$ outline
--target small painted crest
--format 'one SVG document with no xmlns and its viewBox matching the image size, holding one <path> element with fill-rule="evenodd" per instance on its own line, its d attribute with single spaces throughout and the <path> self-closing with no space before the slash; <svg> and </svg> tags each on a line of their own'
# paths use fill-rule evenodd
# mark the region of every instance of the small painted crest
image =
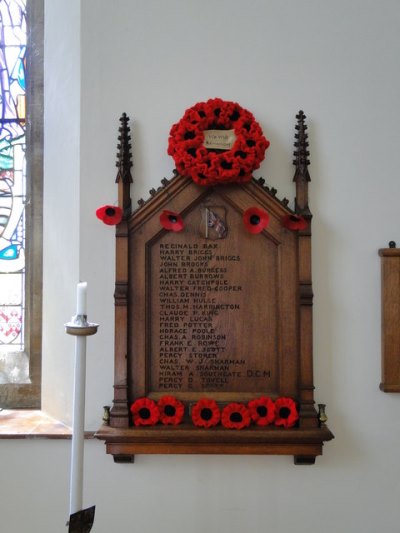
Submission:
<svg viewBox="0 0 400 533">
<path fill-rule="evenodd" d="M 207 239 L 214 240 L 223 239 L 227 237 L 228 232 L 228 228 L 226 218 L 226 208 L 221 206 L 204 206 L 202 209 L 202 220 L 200 228 L 200 232 L 201 236 Z"/>
</svg>

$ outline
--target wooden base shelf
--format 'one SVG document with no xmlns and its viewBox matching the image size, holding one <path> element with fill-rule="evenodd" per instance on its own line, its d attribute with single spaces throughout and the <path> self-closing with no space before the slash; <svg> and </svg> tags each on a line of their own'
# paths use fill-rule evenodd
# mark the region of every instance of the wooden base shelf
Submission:
<svg viewBox="0 0 400 533">
<path fill-rule="evenodd" d="M 134 428 L 121 429 L 104 426 L 100 428 L 94 437 L 105 441 L 107 453 L 113 455 L 115 462 L 133 462 L 134 455 L 139 454 L 224 454 L 247 455 L 293 455 L 295 464 L 314 464 L 316 456 L 322 455 L 323 442 L 335 438 L 327 427 L 305 429 L 301 428 L 288 429 L 274 428 L 249 428 L 240 432 L 223 428 L 216 428 L 204 430 L 183 425 L 175 428 L 164 427 Z"/>
</svg>

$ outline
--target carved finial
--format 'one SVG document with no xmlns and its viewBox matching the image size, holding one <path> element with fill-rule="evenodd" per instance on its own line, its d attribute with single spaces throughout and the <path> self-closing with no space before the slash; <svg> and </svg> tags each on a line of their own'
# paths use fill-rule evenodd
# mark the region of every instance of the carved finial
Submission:
<svg viewBox="0 0 400 533">
<path fill-rule="evenodd" d="M 304 122 L 306 118 L 304 112 L 300 110 L 296 116 L 297 120 L 295 139 L 294 145 L 296 149 L 293 154 L 295 158 L 292 163 L 296 166 L 296 170 L 293 181 L 303 180 L 304 181 L 311 181 L 307 166 L 311 163 L 308 158 L 310 154 L 308 150 L 309 143 L 308 142 L 307 126 Z"/>
<path fill-rule="evenodd" d="M 389 248 L 396 248 L 396 242 L 394 241 L 390 241 L 389 244 Z"/>
<path fill-rule="evenodd" d="M 308 141 L 307 126 L 305 123 L 306 116 L 301 109 L 296 116 L 297 120 L 294 147 L 295 147 L 293 164 L 294 164 L 296 168 L 293 180 L 296 182 L 296 194 L 295 207 L 296 213 L 306 216 L 311 216 L 311 215 L 308 205 L 308 184 L 311 180 L 308 170 L 309 160 Z"/>
<path fill-rule="evenodd" d="M 129 118 L 126 113 L 123 113 L 120 119 L 121 125 L 119 129 L 118 143 L 117 147 L 118 149 L 116 166 L 118 167 L 118 171 L 116 179 L 116 182 L 122 181 L 124 183 L 133 183 L 131 172 L 132 162 L 131 144 L 130 142 L 131 138 L 130 135 Z"/>
<path fill-rule="evenodd" d="M 318 414 L 318 418 L 320 426 L 320 427 L 324 427 L 325 426 L 328 419 L 328 418 L 325 411 L 326 405 L 327 404 L 318 404 L 318 409 L 319 407 Z"/>
<path fill-rule="evenodd" d="M 132 183 L 131 168 L 132 166 L 131 139 L 130 135 L 129 118 L 126 113 L 123 113 L 120 119 L 121 125 L 119 128 L 118 144 L 117 146 L 118 150 L 116 166 L 118 167 L 118 171 L 116 179 L 116 183 L 118 184 L 118 203 L 123 211 L 124 217 L 125 219 L 129 218 L 131 211 L 130 184 Z"/>
<path fill-rule="evenodd" d="M 103 406 L 103 418 L 102 416 L 103 424 L 109 426 L 110 424 L 110 406 Z"/>
</svg>

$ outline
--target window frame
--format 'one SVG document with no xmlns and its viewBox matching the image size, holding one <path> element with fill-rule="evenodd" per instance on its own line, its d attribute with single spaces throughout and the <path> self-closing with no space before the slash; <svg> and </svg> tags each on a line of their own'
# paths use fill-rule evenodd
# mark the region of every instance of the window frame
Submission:
<svg viewBox="0 0 400 533">
<path fill-rule="evenodd" d="M 26 89 L 27 112 L 26 131 L 26 181 L 27 197 L 25 209 L 26 231 L 25 300 L 25 351 L 29 357 L 29 374 L 31 383 L 25 384 L 18 384 L 8 383 L 0 385 L 0 407 L 18 409 L 41 409 L 41 363 L 42 341 L 42 293 L 43 251 L 43 118 L 44 114 L 43 67 L 44 33 L 44 0 L 26 0 L 27 18 Z"/>
</svg>

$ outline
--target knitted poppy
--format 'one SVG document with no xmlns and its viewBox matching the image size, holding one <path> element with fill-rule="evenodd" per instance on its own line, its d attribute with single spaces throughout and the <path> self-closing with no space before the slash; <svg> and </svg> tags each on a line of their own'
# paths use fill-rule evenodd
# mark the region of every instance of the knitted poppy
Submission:
<svg viewBox="0 0 400 533">
<path fill-rule="evenodd" d="M 227 428 L 232 429 L 237 429 L 239 430 L 249 426 L 251 421 L 250 413 L 248 409 L 244 404 L 238 403 L 230 403 L 223 408 L 221 418 L 222 425 Z"/>
<path fill-rule="evenodd" d="M 260 233 L 263 229 L 267 227 L 269 223 L 269 216 L 267 212 L 263 210 L 256 207 L 251 207 L 246 210 L 243 215 L 243 221 L 246 228 L 250 233 L 255 234 Z"/>
<path fill-rule="evenodd" d="M 275 425 L 280 426 L 287 428 L 293 427 L 299 418 L 296 404 L 291 398 L 285 397 L 279 397 L 275 402 Z"/>
<path fill-rule="evenodd" d="M 135 426 L 151 426 L 155 425 L 159 421 L 160 413 L 156 403 L 152 400 L 148 398 L 139 398 L 131 405 L 130 410 L 132 414 L 133 422 Z"/>
<path fill-rule="evenodd" d="M 251 419 L 259 426 L 266 426 L 274 422 L 275 416 L 275 405 L 271 398 L 267 397 L 261 397 L 256 399 L 252 400 L 248 403 L 248 408 L 250 412 Z"/>
<path fill-rule="evenodd" d="M 158 402 L 158 407 L 160 415 L 160 420 L 162 424 L 169 425 L 177 425 L 181 423 L 184 415 L 184 404 L 172 396 L 166 396 L 162 397 Z"/>
<path fill-rule="evenodd" d="M 177 232 L 182 230 L 184 226 L 184 222 L 180 214 L 168 210 L 164 210 L 160 216 L 160 223 L 165 229 Z"/>
<path fill-rule="evenodd" d="M 300 230 L 304 230 L 307 226 L 308 224 L 306 220 L 302 216 L 294 214 L 290 215 L 286 215 L 283 219 L 282 222 L 285 228 L 294 231 Z"/>
<path fill-rule="evenodd" d="M 116 225 L 120 223 L 122 219 L 123 215 L 122 209 L 119 206 L 105 205 L 100 207 L 96 211 L 96 215 L 104 224 L 111 225 Z"/>
<path fill-rule="evenodd" d="M 261 162 L 270 143 L 264 136 L 261 128 L 251 113 L 234 102 L 226 101 L 216 98 L 207 101 L 198 103 L 186 110 L 181 120 L 171 128 L 168 146 L 168 154 L 173 157 L 178 171 L 181 175 L 191 177 L 196 184 L 207 186 L 224 183 L 246 183 L 252 178 L 252 172 L 259 167 Z M 206 130 L 217 130 L 218 143 L 211 148 L 206 147 L 205 134 Z M 225 141 L 224 136 L 228 136 L 231 142 Z M 229 133 L 224 134 L 228 129 Z"/>
<path fill-rule="evenodd" d="M 191 415 L 194 425 L 200 427 L 209 428 L 215 426 L 219 423 L 221 415 L 220 410 L 215 400 L 205 398 L 201 399 L 193 406 Z"/>
</svg>

